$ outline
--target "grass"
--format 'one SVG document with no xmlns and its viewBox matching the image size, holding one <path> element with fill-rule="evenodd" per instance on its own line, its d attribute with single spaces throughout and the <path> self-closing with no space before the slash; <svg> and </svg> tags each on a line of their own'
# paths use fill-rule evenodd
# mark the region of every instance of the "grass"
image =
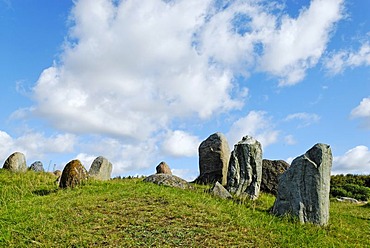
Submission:
<svg viewBox="0 0 370 248">
<path fill-rule="evenodd" d="M 206 188 L 200 186 L 188 191 L 145 183 L 140 179 L 113 180 L 106 182 L 91 181 L 74 189 L 58 190 L 54 176 L 46 173 L 39 174 L 32 172 L 17 174 L 0 169 L 0 247 L 370 247 L 370 209 L 368 204 L 363 206 L 336 202 L 332 202 L 330 211 L 331 215 L 330 223 L 326 228 L 308 224 L 303 225 L 286 218 L 280 218 L 270 215 L 268 211 L 274 201 L 274 196 L 262 194 L 258 200 L 239 202 L 215 198 L 205 193 Z"/>
</svg>

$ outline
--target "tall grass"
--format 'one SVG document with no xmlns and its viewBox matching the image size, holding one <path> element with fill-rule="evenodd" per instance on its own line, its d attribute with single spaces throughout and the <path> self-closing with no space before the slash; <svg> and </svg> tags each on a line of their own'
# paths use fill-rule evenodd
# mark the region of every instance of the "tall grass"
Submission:
<svg viewBox="0 0 370 248">
<path fill-rule="evenodd" d="M 113 180 L 106 182 L 91 181 L 74 189 L 59 190 L 54 177 L 46 173 L 39 174 L 32 172 L 18 174 L 0 170 L 0 247 L 173 247 L 370 247 L 370 207 L 343 203 L 332 202 L 330 224 L 324 228 L 313 225 L 303 225 L 286 218 L 280 218 L 270 215 L 268 211 L 274 200 L 273 196 L 264 194 L 256 201 L 239 202 L 215 198 L 206 193 L 204 187 L 198 187 L 194 190 L 184 190 L 166 187 L 144 182 L 140 179 Z"/>
</svg>

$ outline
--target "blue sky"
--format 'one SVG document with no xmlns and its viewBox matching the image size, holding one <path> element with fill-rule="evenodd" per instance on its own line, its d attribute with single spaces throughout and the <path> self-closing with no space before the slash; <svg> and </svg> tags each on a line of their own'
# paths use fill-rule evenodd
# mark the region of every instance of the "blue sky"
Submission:
<svg viewBox="0 0 370 248">
<path fill-rule="evenodd" d="M 339 0 L 282 0 L 278 1 L 238 0 L 229 1 L 223 0 L 144 0 L 140 1 L 82 0 L 71 1 L 49 0 L 0 0 L 0 80 L 1 84 L 0 113 L 0 163 L 16 150 L 25 153 L 28 164 L 40 159 L 48 170 L 61 169 L 67 162 L 76 158 L 80 159 L 88 170 L 93 159 L 101 154 L 113 162 L 113 175 L 151 175 L 160 161 L 167 161 L 175 174 L 190 180 L 198 175 L 198 145 L 215 131 L 225 133 L 231 147 L 245 135 L 251 135 L 263 144 L 264 158 L 290 161 L 319 142 L 331 145 L 334 158 L 332 173 L 370 174 L 370 34 L 369 1 Z"/>
</svg>

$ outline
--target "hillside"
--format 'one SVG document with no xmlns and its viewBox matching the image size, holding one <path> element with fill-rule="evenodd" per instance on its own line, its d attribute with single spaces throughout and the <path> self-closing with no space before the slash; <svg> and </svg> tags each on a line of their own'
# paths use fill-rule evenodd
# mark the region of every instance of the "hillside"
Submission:
<svg viewBox="0 0 370 248">
<path fill-rule="evenodd" d="M 126 179 L 104 182 L 90 181 L 75 189 L 59 190 L 55 182 L 55 177 L 46 173 L 38 174 L 31 172 L 23 174 L 15 174 L 0 169 L 0 247 L 149 247 L 316 247 L 370 247 L 370 205 L 356 205 L 332 201 L 330 212 L 330 224 L 325 227 L 310 225 L 302 225 L 290 219 L 283 219 L 272 216 L 268 212 L 274 201 L 274 196 L 263 195 L 256 201 L 237 202 L 218 199 L 205 193 L 206 187 L 197 187 L 188 191 L 145 183 L 140 179 Z"/>
</svg>

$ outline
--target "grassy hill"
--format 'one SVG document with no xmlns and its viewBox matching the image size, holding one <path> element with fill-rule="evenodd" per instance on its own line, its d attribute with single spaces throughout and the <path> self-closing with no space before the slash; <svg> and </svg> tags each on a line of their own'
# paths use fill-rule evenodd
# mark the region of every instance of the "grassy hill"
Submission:
<svg viewBox="0 0 370 248">
<path fill-rule="evenodd" d="M 198 187 L 194 190 L 188 191 L 145 183 L 140 179 L 112 180 L 108 182 L 90 181 L 76 189 L 59 190 L 55 182 L 55 177 L 46 173 L 28 172 L 24 174 L 16 174 L 0 169 L 0 247 L 370 247 L 370 205 L 356 205 L 345 203 L 332 202 L 330 212 L 330 224 L 324 228 L 308 224 L 302 225 L 290 219 L 272 216 L 268 212 L 274 201 L 273 196 L 263 194 L 257 201 L 234 202 L 215 198 L 205 193 L 205 187 Z"/>
</svg>

